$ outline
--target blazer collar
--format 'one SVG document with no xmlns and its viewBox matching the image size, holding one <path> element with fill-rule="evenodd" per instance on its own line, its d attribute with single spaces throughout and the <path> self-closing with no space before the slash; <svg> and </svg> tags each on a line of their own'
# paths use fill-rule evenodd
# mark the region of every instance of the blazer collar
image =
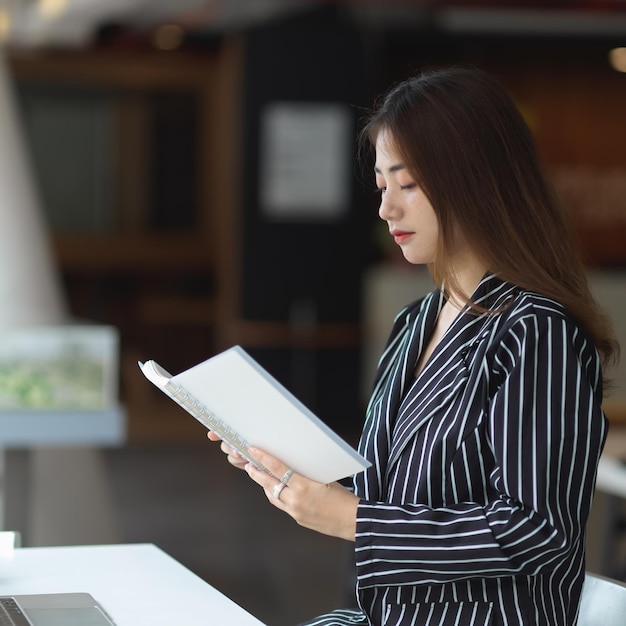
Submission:
<svg viewBox="0 0 626 626">
<path fill-rule="evenodd" d="M 414 373 L 418 359 L 434 328 L 438 314 L 445 301 L 440 290 L 434 293 L 429 304 L 406 323 L 414 325 L 410 336 L 415 337 L 406 347 L 406 366 L 402 373 L 402 380 L 397 382 L 392 403 L 397 414 L 393 428 L 391 447 L 387 469 L 391 468 L 413 435 L 454 399 L 462 388 L 469 375 L 465 359 L 471 347 L 489 333 L 490 321 L 497 317 L 495 311 L 504 306 L 514 296 L 518 289 L 492 274 L 486 274 L 472 294 L 472 301 L 491 312 L 477 314 L 467 307 L 460 312 L 446 332 L 417 378 Z"/>
<path fill-rule="evenodd" d="M 433 363 L 439 367 L 438 358 L 440 352 L 448 352 L 447 348 L 451 342 L 455 345 L 472 341 L 478 333 L 477 328 L 493 317 L 493 312 L 504 306 L 517 292 L 518 288 L 504 281 L 492 273 L 486 273 L 477 286 L 471 296 L 471 301 L 492 313 L 478 314 L 465 307 L 453 322 L 426 365 L 419 378 L 429 370 L 432 378 Z M 404 334 L 404 346 L 395 356 L 401 360 L 401 375 L 395 379 L 394 399 L 401 400 L 415 380 L 414 372 L 421 354 L 433 332 L 440 312 L 446 300 L 442 289 L 437 289 L 425 298 L 423 306 L 413 311 L 407 318 L 405 323 L 407 328 Z"/>
</svg>

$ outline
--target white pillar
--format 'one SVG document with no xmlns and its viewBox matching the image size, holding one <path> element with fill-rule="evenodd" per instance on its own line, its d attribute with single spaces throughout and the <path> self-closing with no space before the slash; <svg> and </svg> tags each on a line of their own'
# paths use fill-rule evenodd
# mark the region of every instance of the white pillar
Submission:
<svg viewBox="0 0 626 626">
<path fill-rule="evenodd" d="M 10 75 L 0 46 L 0 336 L 18 326 L 41 326 L 60 325 L 69 321 L 57 268 L 50 245 L 45 221 L 24 140 Z M 18 517 L 22 528 L 11 528 L 24 533 L 26 545 L 92 542 L 110 543 L 114 538 L 110 496 L 102 461 L 96 448 L 44 448 L 24 452 L 8 451 L 5 472 L 10 475 L 12 467 L 17 476 L 5 477 L 16 482 L 24 487 L 4 502 L 4 519 Z M 8 463 L 12 459 L 21 461 L 17 463 Z"/>
<path fill-rule="evenodd" d="M 37 191 L 24 143 L 21 123 L 17 111 L 11 78 L 7 69 L 3 54 L 0 48 L 0 332 L 6 327 L 21 325 L 43 325 L 63 323 L 66 317 L 66 308 L 55 263 L 52 255 Z"/>
</svg>

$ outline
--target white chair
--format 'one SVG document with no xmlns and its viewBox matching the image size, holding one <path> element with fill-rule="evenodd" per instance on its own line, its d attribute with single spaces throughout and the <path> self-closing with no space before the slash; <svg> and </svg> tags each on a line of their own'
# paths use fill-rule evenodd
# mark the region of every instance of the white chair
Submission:
<svg viewBox="0 0 626 626">
<path fill-rule="evenodd" d="M 593 574 L 587 573 L 585 579 L 581 601 L 578 626 L 626 626 L 626 583 Z"/>
</svg>

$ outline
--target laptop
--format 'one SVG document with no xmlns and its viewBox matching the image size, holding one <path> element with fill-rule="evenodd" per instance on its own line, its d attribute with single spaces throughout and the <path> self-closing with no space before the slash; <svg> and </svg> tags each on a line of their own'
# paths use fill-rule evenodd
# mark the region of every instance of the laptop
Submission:
<svg viewBox="0 0 626 626">
<path fill-rule="evenodd" d="M 43 594 L 4 596 L 0 596 L 0 624 L 10 626 L 116 626 L 112 620 L 98 602 L 89 593 L 56 593 L 52 594 Z"/>
</svg>

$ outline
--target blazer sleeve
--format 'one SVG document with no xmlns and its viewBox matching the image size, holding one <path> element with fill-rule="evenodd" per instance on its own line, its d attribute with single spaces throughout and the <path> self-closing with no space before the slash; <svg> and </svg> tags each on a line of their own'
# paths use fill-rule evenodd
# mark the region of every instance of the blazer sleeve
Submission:
<svg viewBox="0 0 626 626">
<path fill-rule="evenodd" d="M 489 368 L 483 427 L 489 459 L 485 459 L 485 493 L 491 494 L 484 503 L 463 502 L 440 508 L 431 508 L 419 503 L 397 504 L 361 501 L 358 508 L 356 547 L 357 574 L 361 586 L 438 583 L 481 577 L 496 577 L 519 574 L 531 575 L 547 571 L 567 558 L 584 537 L 584 529 L 592 498 L 598 461 L 606 434 L 606 422 L 601 407 L 601 372 L 596 350 L 574 323 L 565 316 L 535 314 L 520 317 L 506 326 L 492 345 L 487 361 Z"/>
</svg>

